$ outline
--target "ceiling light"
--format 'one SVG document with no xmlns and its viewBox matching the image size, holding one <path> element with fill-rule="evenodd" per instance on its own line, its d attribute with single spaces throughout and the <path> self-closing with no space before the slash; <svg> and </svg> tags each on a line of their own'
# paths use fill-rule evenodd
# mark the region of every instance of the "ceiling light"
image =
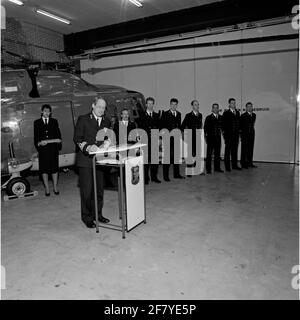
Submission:
<svg viewBox="0 0 300 320">
<path fill-rule="evenodd" d="M 138 7 L 142 7 L 143 6 L 141 2 L 137 0 L 129 0 L 130 2 L 134 4 Z"/>
<path fill-rule="evenodd" d="M 21 6 L 25 5 L 24 4 L 22 1 L 18 0 L 8 0 L 8 1 L 18 5 Z"/>
<path fill-rule="evenodd" d="M 69 20 L 62 18 L 50 13 L 43 10 L 37 9 L 36 10 L 37 14 L 38 13 L 46 16 L 59 21 L 67 24 L 71 24 L 71 22 Z"/>
</svg>

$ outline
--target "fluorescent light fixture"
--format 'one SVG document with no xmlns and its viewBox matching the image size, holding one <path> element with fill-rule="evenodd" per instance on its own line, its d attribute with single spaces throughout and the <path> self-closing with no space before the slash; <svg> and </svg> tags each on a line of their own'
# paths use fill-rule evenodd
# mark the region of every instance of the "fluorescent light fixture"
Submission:
<svg viewBox="0 0 300 320">
<path fill-rule="evenodd" d="M 71 24 L 71 22 L 69 20 L 62 18 L 50 13 L 40 9 L 36 9 L 36 12 L 40 14 L 44 15 L 50 18 L 57 20 L 66 24 Z"/>
<path fill-rule="evenodd" d="M 137 0 L 129 0 L 129 1 L 138 7 L 142 7 L 143 6 L 141 2 Z"/>
<path fill-rule="evenodd" d="M 18 0 L 8 0 L 8 1 L 18 5 L 21 6 L 25 5 L 24 4 L 22 1 Z"/>
</svg>

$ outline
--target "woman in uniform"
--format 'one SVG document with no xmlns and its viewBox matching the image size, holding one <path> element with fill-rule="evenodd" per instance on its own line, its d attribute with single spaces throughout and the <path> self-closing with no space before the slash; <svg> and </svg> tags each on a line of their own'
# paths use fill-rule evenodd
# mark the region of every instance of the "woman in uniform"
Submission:
<svg viewBox="0 0 300 320">
<path fill-rule="evenodd" d="M 61 134 L 57 120 L 51 117 L 52 110 L 50 105 L 44 104 L 41 109 L 42 114 L 40 118 L 34 121 L 34 143 L 36 148 L 38 152 L 39 166 L 39 171 L 42 175 L 43 180 L 45 188 L 45 195 L 50 197 L 50 193 L 48 179 L 48 175 L 51 174 L 52 175 L 54 194 L 56 195 L 60 194 L 57 188 L 58 176 L 58 172 L 59 166 L 58 159 L 59 151 L 61 148 Z"/>
</svg>

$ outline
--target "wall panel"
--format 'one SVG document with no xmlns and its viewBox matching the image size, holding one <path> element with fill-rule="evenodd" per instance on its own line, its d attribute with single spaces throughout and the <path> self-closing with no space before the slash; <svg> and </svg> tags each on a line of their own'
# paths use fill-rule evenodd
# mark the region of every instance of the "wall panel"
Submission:
<svg viewBox="0 0 300 320">
<path fill-rule="evenodd" d="M 222 109 L 227 108 L 228 104 L 228 98 L 233 97 L 237 99 L 237 108 L 244 108 L 247 101 L 252 101 L 257 113 L 255 160 L 292 162 L 294 160 L 297 83 L 297 65 L 298 45 L 297 40 L 276 41 L 263 43 L 220 45 L 218 41 L 286 34 L 290 34 L 295 32 L 288 23 L 279 25 L 232 32 L 227 32 L 216 35 L 208 35 L 191 39 L 174 42 L 173 45 L 214 42 L 211 46 L 202 48 L 180 49 L 107 58 L 100 59 L 92 62 L 95 71 L 94 75 L 83 73 L 84 78 L 94 83 L 103 83 L 119 85 L 142 92 L 146 96 L 155 96 L 157 104 L 157 109 L 167 109 L 172 96 L 179 98 L 179 110 L 184 114 L 190 111 L 190 101 L 196 97 L 200 102 L 201 111 L 205 117 L 210 111 L 213 102 L 219 103 Z M 81 65 L 84 72 L 89 64 L 83 61 Z"/>
</svg>

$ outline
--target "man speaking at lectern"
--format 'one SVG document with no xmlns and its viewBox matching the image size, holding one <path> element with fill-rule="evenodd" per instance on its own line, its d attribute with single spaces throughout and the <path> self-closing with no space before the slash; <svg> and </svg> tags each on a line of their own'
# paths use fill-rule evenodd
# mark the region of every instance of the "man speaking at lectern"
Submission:
<svg viewBox="0 0 300 320">
<path fill-rule="evenodd" d="M 93 181 L 92 158 L 89 154 L 89 152 L 97 151 L 98 147 L 102 145 L 105 141 L 96 141 L 97 132 L 102 129 L 109 129 L 111 125 L 109 119 L 105 117 L 106 101 L 100 97 L 95 97 L 91 112 L 87 114 L 79 116 L 76 125 L 74 135 L 74 141 L 78 148 L 76 156 L 76 164 L 79 169 L 79 180 L 81 203 L 81 218 L 82 220 L 88 228 L 95 228 L 95 208 L 93 196 L 94 194 L 93 185 Z M 104 186 L 104 173 L 101 168 L 97 167 L 96 171 L 98 206 L 98 220 L 103 223 L 108 223 L 109 219 L 105 218 L 102 214 Z"/>
</svg>

